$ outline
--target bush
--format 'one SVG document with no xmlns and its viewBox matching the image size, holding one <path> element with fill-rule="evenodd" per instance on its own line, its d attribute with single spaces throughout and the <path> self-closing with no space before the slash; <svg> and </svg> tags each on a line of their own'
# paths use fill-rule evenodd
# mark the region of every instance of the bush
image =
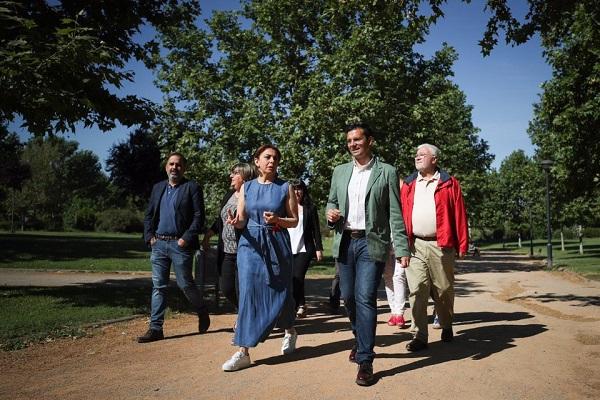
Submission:
<svg viewBox="0 0 600 400">
<path fill-rule="evenodd" d="M 133 209 L 108 209 L 97 214 L 96 229 L 100 231 L 128 233 L 137 232 L 143 232 L 143 217 L 141 212 Z"/>
<path fill-rule="evenodd" d="M 74 198 L 68 208 L 66 209 L 63 217 L 65 228 L 69 229 L 87 231 L 94 231 L 96 220 L 96 210 L 93 201 L 89 199 Z"/>
</svg>

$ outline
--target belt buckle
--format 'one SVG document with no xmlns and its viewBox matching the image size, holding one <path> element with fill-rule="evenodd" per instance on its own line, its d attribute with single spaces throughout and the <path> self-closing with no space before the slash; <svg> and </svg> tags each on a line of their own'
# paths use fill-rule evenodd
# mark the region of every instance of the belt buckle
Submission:
<svg viewBox="0 0 600 400">
<path fill-rule="evenodd" d="M 355 239 L 359 239 L 365 236 L 365 231 L 361 230 L 351 230 L 350 233 L 351 238 Z"/>
</svg>

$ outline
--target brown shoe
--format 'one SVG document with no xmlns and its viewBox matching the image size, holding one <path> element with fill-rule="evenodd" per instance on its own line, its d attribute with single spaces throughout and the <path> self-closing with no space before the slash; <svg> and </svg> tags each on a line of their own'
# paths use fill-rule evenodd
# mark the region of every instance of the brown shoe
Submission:
<svg viewBox="0 0 600 400">
<path fill-rule="evenodd" d="M 158 330 L 148 329 L 146 333 L 143 335 L 138 337 L 137 339 L 138 343 L 147 343 L 165 339 L 164 338 L 163 332 L 162 330 Z"/>
<path fill-rule="evenodd" d="M 360 364 L 356 379 L 356 384 L 363 386 L 369 386 L 373 384 L 375 380 L 374 378 L 373 371 L 372 363 L 365 361 Z"/>
<path fill-rule="evenodd" d="M 411 352 L 415 352 L 423 350 L 428 348 L 428 344 L 416 338 L 413 339 L 413 340 L 406 345 L 406 349 Z"/>
<path fill-rule="evenodd" d="M 348 360 L 353 363 L 356 363 L 356 361 L 357 345 L 358 344 L 354 343 L 351 350 L 349 354 Z"/>
</svg>

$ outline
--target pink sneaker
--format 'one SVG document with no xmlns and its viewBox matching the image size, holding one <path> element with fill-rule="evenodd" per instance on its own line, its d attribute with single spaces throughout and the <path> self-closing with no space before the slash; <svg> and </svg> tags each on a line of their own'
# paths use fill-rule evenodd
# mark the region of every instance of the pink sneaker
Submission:
<svg viewBox="0 0 600 400">
<path fill-rule="evenodd" d="M 396 325 L 401 329 L 405 328 L 406 322 L 403 316 L 404 315 L 401 315 L 397 317 L 396 321 Z"/>
<path fill-rule="evenodd" d="M 397 315 L 392 314 L 389 319 L 387 323 L 390 326 L 395 326 L 397 325 L 398 317 Z"/>
</svg>

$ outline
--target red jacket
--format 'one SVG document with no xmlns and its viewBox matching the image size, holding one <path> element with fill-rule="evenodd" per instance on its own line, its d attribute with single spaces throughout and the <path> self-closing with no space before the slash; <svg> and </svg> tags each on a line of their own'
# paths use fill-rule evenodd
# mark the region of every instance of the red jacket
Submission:
<svg viewBox="0 0 600 400">
<path fill-rule="evenodd" d="M 440 170 L 440 178 L 434 194 L 434 198 L 436 206 L 436 234 L 438 246 L 442 248 L 455 248 L 458 253 L 466 254 L 468 250 L 468 228 L 466 211 L 462 194 L 459 182 L 445 171 Z M 414 245 L 414 236 L 412 224 L 412 214 L 414 202 L 414 190 L 418 172 L 416 172 L 406 178 L 401 189 L 401 202 L 403 215 L 406 229 L 410 245 Z"/>
</svg>

